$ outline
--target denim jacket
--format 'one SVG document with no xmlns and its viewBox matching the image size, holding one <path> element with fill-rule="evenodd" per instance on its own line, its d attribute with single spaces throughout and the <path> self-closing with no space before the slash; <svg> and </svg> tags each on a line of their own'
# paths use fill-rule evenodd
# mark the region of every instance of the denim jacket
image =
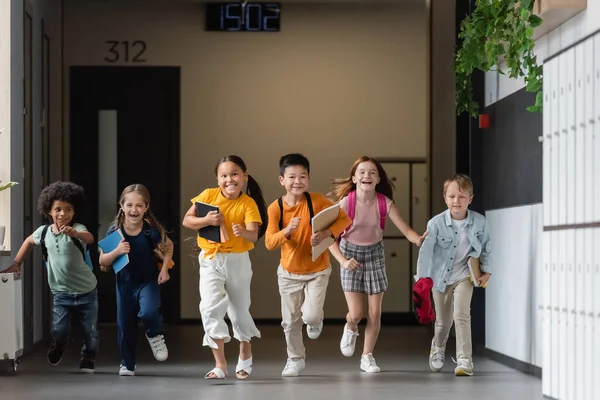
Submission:
<svg viewBox="0 0 600 400">
<path fill-rule="evenodd" d="M 432 218 L 427 225 L 428 233 L 420 249 L 417 265 L 417 274 L 413 277 L 417 280 L 422 277 L 430 277 L 434 284 L 433 289 L 445 293 L 447 280 L 450 276 L 452 269 L 454 256 L 457 250 L 458 231 L 453 227 L 450 211 L 446 210 Z M 481 271 L 490 272 L 489 264 L 491 251 L 489 225 L 484 215 L 468 209 L 467 220 L 465 227 L 468 239 L 471 245 L 470 257 L 479 258 Z"/>
</svg>

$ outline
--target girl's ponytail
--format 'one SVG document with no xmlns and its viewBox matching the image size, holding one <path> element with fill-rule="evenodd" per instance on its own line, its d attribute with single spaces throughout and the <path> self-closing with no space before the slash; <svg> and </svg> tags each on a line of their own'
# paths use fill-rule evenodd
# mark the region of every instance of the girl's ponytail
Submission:
<svg viewBox="0 0 600 400">
<path fill-rule="evenodd" d="M 258 239 L 265 235 L 268 223 L 268 217 L 267 206 L 262 193 L 260 186 L 256 180 L 250 175 L 248 175 L 248 178 L 246 194 L 252 198 L 256 202 L 261 217 L 262 223 L 259 228 Z"/>
</svg>

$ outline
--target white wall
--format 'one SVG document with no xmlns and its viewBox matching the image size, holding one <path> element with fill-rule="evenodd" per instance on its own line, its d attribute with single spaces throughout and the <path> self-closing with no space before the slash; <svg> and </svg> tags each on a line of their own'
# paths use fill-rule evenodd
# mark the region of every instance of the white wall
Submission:
<svg viewBox="0 0 600 400">
<path fill-rule="evenodd" d="M 312 162 L 312 190 L 327 192 L 331 178 L 346 175 L 354 159 L 365 153 L 379 157 L 427 157 L 427 16 L 424 2 L 395 2 L 299 4 L 284 1 L 281 32 L 272 34 L 205 32 L 202 5 L 185 2 L 146 1 L 142 8 L 138 2 L 67 0 L 65 4 L 65 73 L 75 65 L 125 65 L 106 63 L 107 47 L 104 40 L 145 40 L 148 44 L 146 65 L 181 65 L 182 76 L 181 111 L 181 216 L 189 206 L 189 199 L 204 189 L 215 185 L 214 165 L 220 156 L 236 152 L 245 159 L 251 174 L 257 178 L 269 202 L 282 194 L 278 179 L 278 158 L 286 152 L 304 152 Z M 253 315 L 258 318 L 278 318 L 280 313 L 275 271 L 279 253 L 266 251 L 262 240 L 252 254 L 254 269 L 253 294 Z M 182 246 L 181 313 L 182 318 L 199 318 L 198 307 L 197 269 L 188 255 L 187 246 Z M 336 272 L 331 282 L 326 311 L 328 317 L 344 317 L 346 308 Z M 208 136 L 219 138 L 206 150 L 205 141 Z M 184 230 L 180 241 L 194 234 Z M 396 302 L 391 292 L 384 302 Z"/>
<path fill-rule="evenodd" d="M 547 58 L 600 29 L 600 0 L 587 0 L 587 9 L 578 14 L 568 21 L 546 35 L 540 38 L 536 42 L 536 51 L 538 62 L 541 63 Z M 525 87 L 524 79 L 511 79 L 494 71 L 486 72 L 485 81 L 486 92 L 485 101 L 485 107 Z"/>
<path fill-rule="evenodd" d="M 494 269 L 492 278 L 486 290 L 486 335 L 485 342 L 487 348 L 526 363 L 542 367 L 542 328 L 541 313 L 537 310 L 543 303 L 541 287 L 542 269 L 542 204 L 536 204 L 486 211 L 486 217 L 489 221 L 493 243 L 492 264 Z"/>
</svg>

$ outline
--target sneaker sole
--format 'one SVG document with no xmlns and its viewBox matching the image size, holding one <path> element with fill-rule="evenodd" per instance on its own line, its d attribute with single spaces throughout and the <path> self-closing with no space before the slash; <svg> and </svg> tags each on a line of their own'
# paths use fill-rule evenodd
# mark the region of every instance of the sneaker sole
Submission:
<svg viewBox="0 0 600 400">
<path fill-rule="evenodd" d="M 437 368 L 433 367 L 434 366 L 430 363 L 429 362 L 429 367 L 432 372 L 437 373 L 442 371 L 443 367 L 443 365 L 441 368 Z"/>
<path fill-rule="evenodd" d="M 469 372 L 461 369 L 455 371 L 455 376 L 472 376 L 473 374 L 473 372 Z"/>
<path fill-rule="evenodd" d="M 57 366 L 61 363 L 62 359 L 62 357 L 58 362 L 54 363 L 50 362 L 50 360 L 47 360 L 50 365 L 53 366 Z"/>
<path fill-rule="evenodd" d="M 80 368 L 79 371 L 79 372 L 84 373 L 94 373 L 95 371 L 95 369 L 84 368 Z"/>
</svg>

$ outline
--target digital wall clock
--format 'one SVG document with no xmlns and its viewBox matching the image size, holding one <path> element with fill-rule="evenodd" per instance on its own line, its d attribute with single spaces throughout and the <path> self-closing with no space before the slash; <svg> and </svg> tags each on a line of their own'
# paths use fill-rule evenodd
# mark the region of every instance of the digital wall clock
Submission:
<svg viewBox="0 0 600 400">
<path fill-rule="evenodd" d="M 280 32 L 281 3 L 255 3 L 245 2 L 225 3 L 206 3 L 206 24 L 205 29 L 208 31 L 224 31 L 237 32 L 241 31 L 254 32 Z"/>
</svg>

